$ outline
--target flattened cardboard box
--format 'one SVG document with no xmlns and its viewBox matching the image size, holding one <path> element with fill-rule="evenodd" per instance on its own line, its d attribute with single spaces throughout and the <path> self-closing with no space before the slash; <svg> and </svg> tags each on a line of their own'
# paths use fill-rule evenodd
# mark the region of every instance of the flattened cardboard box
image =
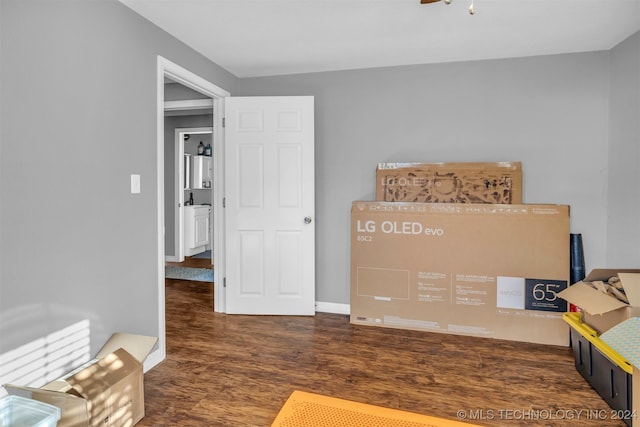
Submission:
<svg viewBox="0 0 640 427">
<path fill-rule="evenodd" d="M 567 309 L 565 300 L 557 298 L 557 293 L 566 288 L 569 280 L 569 206 L 556 205 L 429 204 L 385 202 L 352 202 L 351 274 L 351 323 L 458 334 L 564 346 L 568 345 L 569 329 L 561 316 Z"/>
<path fill-rule="evenodd" d="M 522 203 L 522 167 L 521 162 L 492 162 L 482 163 L 464 162 L 462 163 L 379 163 L 376 172 L 376 200 L 391 202 L 450 203 L 470 203 L 515 204 Z"/>
<path fill-rule="evenodd" d="M 564 299 L 580 308 L 582 315 L 582 321 L 590 326 L 600 334 L 605 332 L 620 323 L 632 317 L 640 317 L 640 269 L 594 269 L 581 281 L 560 292 L 559 297 Z M 587 284 L 594 281 L 607 282 L 609 278 L 615 276 L 619 278 L 630 304 L 628 304 L 619 300 L 613 296 L 599 291 Z"/>
<path fill-rule="evenodd" d="M 9 393 L 52 404 L 61 408 L 61 418 L 58 422 L 57 427 L 91 427 L 106 426 L 110 427 L 133 426 L 144 417 L 143 363 L 157 341 L 157 338 L 138 335 L 116 333 L 102 348 L 94 359 L 61 378 L 47 384 L 41 388 L 36 388 L 13 385 L 4 386 Z"/>
</svg>

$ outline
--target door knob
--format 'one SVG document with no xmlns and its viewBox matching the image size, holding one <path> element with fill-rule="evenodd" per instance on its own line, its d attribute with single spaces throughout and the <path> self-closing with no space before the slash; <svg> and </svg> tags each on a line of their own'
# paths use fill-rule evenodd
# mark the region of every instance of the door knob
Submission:
<svg viewBox="0 0 640 427">
<path fill-rule="evenodd" d="M 304 218 L 305 225 L 306 224 L 310 224 L 312 222 L 312 218 L 308 216 Z"/>
</svg>

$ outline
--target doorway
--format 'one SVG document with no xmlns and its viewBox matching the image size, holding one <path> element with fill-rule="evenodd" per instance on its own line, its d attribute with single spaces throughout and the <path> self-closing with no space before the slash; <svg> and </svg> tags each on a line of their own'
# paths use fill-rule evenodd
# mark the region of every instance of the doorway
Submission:
<svg viewBox="0 0 640 427">
<path fill-rule="evenodd" d="M 210 291 L 210 300 L 213 301 L 214 266 L 213 261 L 213 190 L 215 183 L 213 179 L 212 127 L 178 128 L 184 124 L 212 123 L 212 109 L 208 108 L 193 114 L 185 114 L 180 110 L 174 110 L 165 113 L 165 152 L 167 156 L 165 163 L 165 238 L 166 261 L 165 272 L 166 286 L 173 279 L 180 283 L 185 281 L 206 282 L 202 284 Z M 166 88 L 175 87 L 176 83 L 167 83 Z M 170 137 L 173 129 L 174 138 Z"/>
<path fill-rule="evenodd" d="M 164 273 L 164 181 L 164 142 L 165 78 L 180 84 L 211 99 L 213 108 L 212 131 L 214 172 L 213 205 L 213 259 L 218 279 L 214 283 L 214 311 L 223 313 L 313 315 L 315 310 L 314 136 L 314 102 L 312 96 L 254 97 L 230 97 L 229 93 L 166 59 L 158 56 L 158 111 L 158 270 L 159 356 L 166 357 Z M 246 217 L 261 219 L 258 228 L 234 220 Z M 272 312 L 265 312 L 258 300 L 277 308 Z M 225 108 L 229 109 L 228 129 L 224 129 Z M 238 209 L 251 209 L 250 215 L 239 214 Z M 271 270 L 260 273 L 260 266 L 269 266 Z M 230 302 L 235 302 L 235 310 L 229 311 Z M 232 201 L 224 208 L 226 196 Z M 225 170 L 226 163 L 233 165 Z M 229 295 L 241 298 L 228 299 Z"/>
<path fill-rule="evenodd" d="M 165 135 L 166 146 L 165 151 L 169 158 L 165 160 L 165 249 L 167 262 L 180 263 L 185 261 L 185 256 L 210 259 L 209 265 L 213 265 L 213 191 L 215 187 L 212 152 L 213 148 L 212 127 L 177 127 L 189 123 L 211 123 L 212 108 L 205 112 L 206 114 L 173 116 L 165 113 L 165 130 L 173 129 L 174 137 L 172 141 L 169 135 Z M 197 210 L 198 227 L 194 226 L 194 219 Z M 197 231 L 197 234 L 185 234 L 187 228 L 190 232 Z M 202 219 L 205 210 L 208 215 Z"/>
<path fill-rule="evenodd" d="M 224 277 L 224 221 L 223 208 L 224 162 L 224 135 L 222 122 L 224 115 L 224 98 L 229 96 L 229 92 L 205 80 L 193 73 L 158 55 L 157 68 L 157 194 L 157 235 L 158 245 L 157 264 L 158 286 L 158 350 L 150 361 L 150 365 L 156 364 L 165 359 L 166 355 L 165 318 L 165 225 L 165 183 L 168 178 L 170 183 L 174 182 L 173 177 L 165 175 L 165 83 L 169 81 L 177 83 L 202 95 L 213 109 L 210 126 L 211 128 L 213 168 L 214 172 L 212 195 L 213 232 L 211 249 L 213 253 L 212 261 L 216 268 L 216 276 Z M 213 311 L 223 312 L 225 305 L 225 296 L 223 288 L 219 283 L 214 283 L 214 298 Z M 174 202 L 169 201 L 172 207 Z"/>
</svg>

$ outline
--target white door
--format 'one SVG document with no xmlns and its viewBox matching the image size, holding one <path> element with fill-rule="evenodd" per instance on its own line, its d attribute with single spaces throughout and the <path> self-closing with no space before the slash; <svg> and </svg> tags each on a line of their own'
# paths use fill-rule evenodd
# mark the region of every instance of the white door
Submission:
<svg viewBox="0 0 640 427">
<path fill-rule="evenodd" d="M 315 243 L 314 202 L 314 97 L 225 97 L 225 166 L 226 278 L 226 313 L 241 314 L 311 315 L 315 314 Z"/>
</svg>

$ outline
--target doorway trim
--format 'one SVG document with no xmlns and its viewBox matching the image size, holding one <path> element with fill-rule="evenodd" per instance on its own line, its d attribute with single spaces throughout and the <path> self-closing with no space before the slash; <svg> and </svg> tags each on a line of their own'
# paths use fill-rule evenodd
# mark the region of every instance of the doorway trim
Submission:
<svg viewBox="0 0 640 427">
<path fill-rule="evenodd" d="M 214 226 L 213 259 L 217 277 L 224 277 L 225 262 L 224 257 L 224 216 L 222 208 L 222 202 L 224 191 L 224 131 L 222 125 L 224 114 L 224 98 L 230 96 L 230 93 L 182 67 L 159 55 L 157 59 L 157 163 L 156 167 L 157 173 L 156 179 L 157 183 L 157 236 L 158 318 L 158 349 L 151 354 L 145 361 L 145 371 L 156 365 L 166 358 L 165 295 L 165 271 L 164 208 L 165 204 L 164 191 L 164 143 L 164 120 L 165 96 L 164 92 L 165 78 L 175 81 L 212 99 L 213 103 L 213 131 L 214 179 L 213 202 Z M 225 303 L 224 287 L 214 284 L 214 311 L 224 311 Z"/>
</svg>

